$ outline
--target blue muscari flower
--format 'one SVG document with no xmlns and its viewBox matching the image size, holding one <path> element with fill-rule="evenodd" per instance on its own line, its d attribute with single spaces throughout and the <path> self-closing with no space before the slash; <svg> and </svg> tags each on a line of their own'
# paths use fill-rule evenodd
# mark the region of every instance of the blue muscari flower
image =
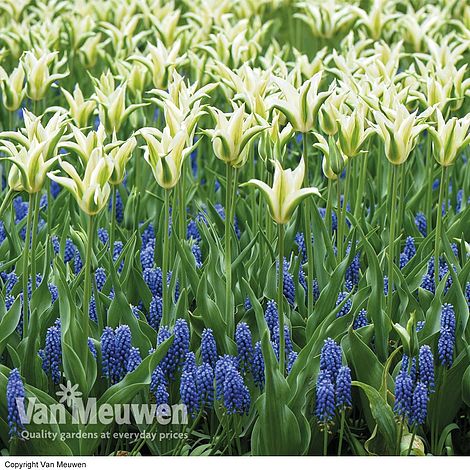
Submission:
<svg viewBox="0 0 470 470">
<path fill-rule="evenodd" d="M 83 264 L 80 253 L 78 250 L 76 250 L 74 260 L 74 272 L 77 276 L 79 274 L 83 267 Z"/>
<path fill-rule="evenodd" d="M 201 366 L 197 367 L 196 374 L 196 385 L 198 396 L 199 407 L 203 408 L 206 406 L 211 406 L 213 402 L 214 398 L 214 373 L 212 367 L 207 363 L 203 363 Z"/>
<path fill-rule="evenodd" d="M 426 345 L 422 345 L 419 351 L 419 356 L 418 360 L 419 366 L 419 381 L 427 386 L 429 394 L 434 391 L 434 360 L 432 352 L 430 346 Z"/>
<path fill-rule="evenodd" d="M 399 261 L 399 265 L 400 269 L 403 269 L 409 261 L 409 259 L 405 253 L 400 253 Z"/>
<path fill-rule="evenodd" d="M 367 311 L 363 308 L 358 314 L 354 321 L 353 325 L 353 329 L 356 330 L 363 327 L 368 325 L 369 324 L 367 316 Z"/>
<path fill-rule="evenodd" d="M 352 407 L 351 386 L 351 369 L 347 366 L 342 366 L 339 370 L 336 380 L 336 407 L 341 410 L 348 407 Z"/>
<path fill-rule="evenodd" d="M 253 351 L 251 331 L 246 323 L 242 322 L 237 325 L 235 333 L 235 340 L 237 348 L 237 353 L 238 367 L 242 374 L 250 370 L 251 363 L 253 355 Z"/>
<path fill-rule="evenodd" d="M 129 351 L 129 352 L 126 365 L 126 372 L 128 373 L 132 372 L 139 366 L 142 361 L 142 357 L 141 359 L 139 348 L 131 347 Z"/>
<path fill-rule="evenodd" d="M 194 352 L 189 351 L 186 355 L 183 366 L 183 372 L 187 371 L 195 374 L 197 367 L 196 362 L 196 358 Z"/>
<path fill-rule="evenodd" d="M 349 313 L 352 307 L 352 301 L 350 297 L 349 297 L 338 312 L 337 311 L 336 318 L 338 318 L 344 316 Z M 336 307 L 340 305 L 348 296 L 348 292 L 340 292 L 338 295 L 336 302 Z"/>
<path fill-rule="evenodd" d="M 7 275 L 7 279 L 5 287 L 6 293 L 8 294 L 12 291 L 13 287 L 17 284 L 19 279 L 17 275 L 13 272 L 12 272 Z"/>
<path fill-rule="evenodd" d="M 252 305 L 249 297 L 246 297 L 244 302 L 244 306 L 245 310 L 246 311 L 250 310 L 252 307 Z"/>
<path fill-rule="evenodd" d="M 411 377 L 407 372 L 402 369 L 397 376 L 395 382 L 395 398 L 394 411 L 397 416 L 404 418 L 409 417 L 411 413 L 411 409 L 413 389 L 413 381 Z"/>
<path fill-rule="evenodd" d="M 152 373 L 150 387 L 150 391 L 154 394 L 157 406 L 169 403 L 169 394 L 167 390 L 168 384 L 164 372 L 160 366 L 157 366 Z"/>
<path fill-rule="evenodd" d="M 418 321 L 416 325 L 416 332 L 420 332 L 424 327 L 425 325 L 425 321 Z"/>
<path fill-rule="evenodd" d="M 434 191 L 438 189 L 439 189 L 440 180 L 441 179 L 437 178 L 433 181 L 432 186 L 432 190 Z"/>
<path fill-rule="evenodd" d="M 25 391 L 22 379 L 19 373 L 18 369 L 14 368 L 10 372 L 7 384 L 6 393 L 7 409 L 9 432 L 10 437 L 20 436 L 20 430 L 24 429 L 24 425 L 21 420 L 20 411 L 18 408 L 18 402 L 22 402 L 24 408 Z"/>
<path fill-rule="evenodd" d="M 113 377 L 115 383 L 119 382 L 125 376 L 126 372 L 126 368 L 131 348 L 131 333 L 130 329 L 128 325 L 122 325 L 117 327 L 115 331 L 115 347 L 113 363 Z"/>
<path fill-rule="evenodd" d="M 197 149 L 190 153 L 191 165 L 192 173 L 194 178 L 197 178 L 198 171 L 197 156 Z M 197 137 L 193 140 L 197 141 Z"/>
<path fill-rule="evenodd" d="M 235 357 L 229 355 L 226 355 L 219 357 L 216 363 L 215 370 L 216 392 L 216 397 L 219 401 L 223 396 L 224 388 L 224 384 L 227 372 L 230 369 L 236 369 L 237 365 L 237 361 Z"/>
<path fill-rule="evenodd" d="M 191 371 L 183 371 L 180 382 L 180 392 L 181 402 L 186 405 L 187 409 L 190 414 L 194 415 L 198 407 L 198 395 L 197 391 L 195 374 Z"/>
<path fill-rule="evenodd" d="M 59 294 L 57 286 L 51 283 L 48 284 L 48 289 L 51 296 L 51 302 L 53 305 L 58 298 Z"/>
<path fill-rule="evenodd" d="M 143 278 L 153 296 L 157 296 L 162 297 L 162 274 L 161 269 L 157 267 L 158 268 L 148 268 L 144 270 L 143 274 Z"/>
<path fill-rule="evenodd" d="M 198 245 L 194 244 L 191 248 L 192 253 L 195 259 L 196 266 L 198 269 L 202 267 L 202 253 L 200 248 Z"/>
<path fill-rule="evenodd" d="M 108 233 L 106 229 L 102 227 L 100 227 L 97 232 L 99 241 L 104 245 L 107 243 L 108 243 L 109 237 Z"/>
<path fill-rule="evenodd" d="M 284 325 L 284 334 L 285 352 L 285 356 L 288 357 L 293 350 L 293 345 L 291 340 L 290 333 L 288 325 Z M 272 340 L 275 353 L 278 360 L 279 360 L 280 348 L 280 343 L 279 326 L 276 326 L 274 332 L 273 338 Z"/>
<path fill-rule="evenodd" d="M 220 188 L 220 183 L 218 179 L 216 179 L 214 185 L 214 192 L 217 192 Z"/>
<path fill-rule="evenodd" d="M 70 238 L 67 238 L 65 242 L 64 257 L 64 263 L 67 263 L 75 259 L 76 254 L 78 251 L 73 242 Z"/>
<path fill-rule="evenodd" d="M 316 387 L 316 405 L 315 414 L 319 422 L 324 426 L 326 426 L 333 420 L 335 411 L 335 389 L 329 373 L 325 370 L 320 370 L 317 380 Z"/>
<path fill-rule="evenodd" d="M 162 317 L 163 303 L 162 298 L 158 296 L 153 296 L 149 307 L 148 318 L 148 322 L 151 327 L 157 331 L 158 331 L 159 327 Z"/>
<path fill-rule="evenodd" d="M 54 199 L 58 196 L 61 190 L 61 185 L 54 181 L 51 181 L 50 183 L 50 187 L 51 195 Z"/>
<path fill-rule="evenodd" d="M 411 425 L 421 425 L 425 422 L 427 414 L 427 407 L 429 398 L 428 393 L 428 387 L 423 382 L 418 382 L 414 391 L 412 398 L 411 411 L 409 420 Z"/>
<path fill-rule="evenodd" d="M 403 254 L 410 260 L 415 256 L 416 252 L 416 247 L 414 242 L 414 238 L 412 236 L 408 236 L 405 241 L 405 245 L 403 250 Z"/>
<path fill-rule="evenodd" d="M 174 335 L 174 340 L 160 364 L 161 367 L 166 376 L 173 380 L 178 368 L 183 362 L 189 350 L 189 342 L 190 338 L 189 327 L 184 319 L 178 319 L 175 324 L 173 333 Z M 162 326 L 159 331 L 157 338 L 157 344 L 160 344 L 170 336 L 168 327 Z"/>
<path fill-rule="evenodd" d="M 218 203 L 214 206 L 221 219 L 225 221 L 225 210 L 223 206 L 219 203 Z M 241 232 L 238 225 L 238 220 L 236 216 L 234 215 L 233 225 L 235 233 L 238 239 L 241 235 Z"/>
<path fill-rule="evenodd" d="M 116 262 L 120 255 L 121 255 L 123 248 L 123 243 L 120 241 L 116 241 L 114 242 L 113 253 L 113 262 Z M 121 272 L 124 266 L 124 260 L 122 260 L 118 268 L 118 272 Z"/>
<path fill-rule="evenodd" d="M 53 250 L 55 255 L 58 255 L 60 251 L 60 242 L 57 236 L 55 234 L 51 239 Z"/>
<path fill-rule="evenodd" d="M 427 221 L 425 215 L 420 212 L 416 215 L 415 220 L 415 224 L 417 227 L 422 236 L 425 237 L 427 236 Z"/>
<path fill-rule="evenodd" d="M 154 250 L 153 246 L 150 246 L 150 245 L 141 250 L 140 257 L 142 268 L 145 272 L 146 269 L 152 269 L 152 268 L 154 264 Z"/>
<path fill-rule="evenodd" d="M 435 287 L 434 276 L 429 274 L 430 273 L 427 273 L 423 276 L 420 287 L 423 289 L 433 293 L 435 292 Z"/>
<path fill-rule="evenodd" d="M 0 221 L 0 244 L 5 240 L 6 236 L 6 234 L 4 226 L 3 221 Z"/>
<path fill-rule="evenodd" d="M 332 225 L 332 230 L 335 231 L 337 230 L 337 215 L 336 213 L 332 211 L 331 216 L 331 223 L 332 221 L 331 227 Z M 319 208 L 319 212 L 322 218 L 325 219 L 326 217 L 326 208 Z M 349 203 L 348 205 L 348 212 L 349 210 Z"/>
<path fill-rule="evenodd" d="M 48 205 L 47 195 L 46 193 L 42 195 L 40 199 L 39 206 L 40 210 L 46 209 Z"/>
<path fill-rule="evenodd" d="M 298 353 L 294 351 L 291 351 L 288 356 L 287 365 L 286 364 L 287 373 L 289 374 L 298 356 Z"/>
<path fill-rule="evenodd" d="M 10 294 L 8 294 L 5 299 L 5 307 L 7 311 L 11 308 L 15 301 L 15 298 Z"/>
<path fill-rule="evenodd" d="M 46 330 L 45 347 L 40 355 L 43 359 L 42 368 L 46 374 L 51 376 L 53 383 L 57 384 L 60 382 L 61 376 L 60 368 L 62 360 L 61 337 L 61 326 L 60 321 L 58 318 L 54 325 Z"/>
<path fill-rule="evenodd" d="M 116 195 L 115 216 L 118 223 L 122 222 L 124 218 L 124 205 L 120 194 L 117 190 Z M 109 201 L 108 206 L 108 210 L 111 211 L 112 209 L 112 198 L 110 198 Z"/>
<path fill-rule="evenodd" d="M 441 328 L 447 328 L 453 333 L 455 333 L 456 321 L 455 317 L 454 308 L 452 304 L 446 303 L 442 305 L 441 314 Z"/>
<path fill-rule="evenodd" d="M 89 316 L 92 321 L 97 322 L 98 320 L 97 314 L 97 310 L 96 301 L 94 295 L 92 294 L 90 299 L 89 306 Z"/>
<path fill-rule="evenodd" d="M 268 300 L 265 312 L 265 320 L 267 325 L 270 332 L 270 338 L 274 340 L 274 330 L 278 327 L 279 321 L 278 311 L 276 302 L 273 300 Z"/>
<path fill-rule="evenodd" d="M 98 267 L 95 272 L 95 277 L 96 287 L 98 291 L 102 291 L 107 279 L 105 269 L 102 267 Z"/>
<path fill-rule="evenodd" d="M 289 267 L 289 264 L 286 258 L 284 258 L 283 265 L 283 293 L 288 302 L 292 306 L 294 306 L 295 300 L 295 285 L 294 280 L 292 274 L 288 271 Z"/>
<path fill-rule="evenodd" d="M 97 357 L 97 351 L 94 343 L 92 339 L 90 338 L 88 338 L 88 343 L 87 341 L 88 347 L 94 359 L 98 358 Z"/>
<path fill-rule="evenodd" d="M 250 396 L 249 391 L 244 382 L 242 377 L 236 368 L 232 367 L 229 367 L 226 372 L 224 381 L 223 392 L 224 405 L 227 411 L 227 414 L 248 414 L 250 407 Z"/>
<path fill-rule="evenodd" d="M 15 213 L 15 222 L 17 223 L 24 219 L 27 215 L 29 206 L 28 202 L 24 202 L 21 197 L 20 195 L 13 200 L 13 206 Z"/>
<path fill-rule="evenodd" d="M 155 232 L 154 227 L 152 223 L 150 223 L 143 232 L 141 237 L 142 239 L 142 246 L 147 246 L 150 241 L 152 240 L 154 241 L 156 237 L 155 236 Z"/>
<path fill-rule="evenodd" d="M 357 253 L 354 257 L 350 264 L 347 268 L 345 275 L 345 278 L 346 282 L 350 282 L 353 286 L 357 286 L 359 282 L 360 262 L 360 253 Z M 347 250 L 347 254 L 348 254 L 350 250 L 350 246 L 348 246 Z"/>
<path fill-rule="evenodd" d="M 261 391 L 264 387 L 265 379 L 265 367 L 264 358 L 262 352 L 261 344 L 258 340 L 255 345 L 254 350 L 252 364 L 252 368 L 251 368 L 253 379 L 255 384 Z"/>
<path fill-rule="evenodd" d="M 387 296 L 388 296 L 388 276 L 384 276 L 383 280 L 384 288 L 384 295 Z"/>
<path fill-rule="evenodd" d="M 191 220 L 188 222 L 186 236 L 188 240 L 193 240 L 197 243 L 201 243 L 201 236 L 195 220 Z"/>
<path fill-rule="evenodd" d="M 115 331 L 109 326 L 105 327 L 101 336 L 102 368 L 103 374 L 107 379 L 112 379 L 113 367 L 113 363 L 115 355 Z"/>
<path fill-rule="evenodd" d="M 440 362 L 443 366 L 450 367 L 453 363 L 453 357 L 455 341 L 455 334 L 450 328 L 441 326 L 439 339 L 438 340 L 438 355 Z"/>
<path fill-rule="evenodd" d="M 201 352 L 202 362 L 209 364 L 213 369 L 215 366 L 218 358 L 216 341 L 215 340 L 212 329 L 207 328 L 203 330 L 201 338 Z"/>
<path fill-rule="evenodd" d="M 320 370 L 328 372 L 332 381 L 335 382 L 337 375 L 342 364 L 342 354 L 340 346 L 331 338 L 327 338 L 324 342 L 320 355 Z"/>
<path fill-rule="evenodd" d="M 306 264 L 307 260 L 307 250 L 306 248 L 304 234 L 301 232 L 297 232 L 295 236 L 295 242 L 298 248 L 299 255 L 301 255 L 301 262 Z"/>
<path fill-rule="evenodd" d="M 31 276 L 28 281 L 28 298 L 31 299 L 32 291 L 32 281 Z M 38 287 L 42 282 L 42 275 L 38 273 L 36 275 L 36 287 Z"/>
<path fill-rule="evenodd" d="M 467 282 L 465 292 L 467 303 L 467 304 L 470 310 L 470 282 Z"/>
</svg>

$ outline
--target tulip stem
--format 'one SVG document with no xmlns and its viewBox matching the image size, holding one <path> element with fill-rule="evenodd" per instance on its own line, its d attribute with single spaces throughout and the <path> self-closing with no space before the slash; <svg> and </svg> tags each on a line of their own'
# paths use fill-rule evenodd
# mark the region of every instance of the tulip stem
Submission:
<svg viewBox="0 0 470 470">
<path fill-rule="evenodd" d="M 37 234 L 38 223 L 39 209 L 39 193 L 35 193 L 32 195 L 33 199 L 33 219 L 32 232 L 31 255 L 31 292 L 33 293 L 36 288 L 36 256 Z"/>
<path fill-rule="evenodd" d="M 356 199 L 355 203 L 355 207 L 354 216 L 357 221 L 362 211 L 360 211 L 364 197 L 364 191 L 365 183 L 367 172 L 367 162 L 368 154 L 364 154 L 362 157 L 361 165 L 361 171 L 359 179 L 359 185 Z M 362 213 L 364 214 L 364 210 Z"/>
<path fill-rule="evenodd" d="M 326 216 L 325 214 L 326 221 L 326 225 L 328 234 L 331 235 L 332 231 L 332 224 L 331 220 L 332 216 L 332 180 L 328 177 L 327 194 L 327 195 Z"/>
<path fill-rule="evenodd" d="M 401 234 L 404 217 L 405 201 L 405 189 L 406 167 L 406 161 L 400 166 L 400 170 L 398 175 L 399 179 L 400 187 L 400 192 L 398 202 L 398 210 L 397 212 L 398 216 L 397 227 L 398 231 L 397 233 L 399 239 L 401 236 Z"/>
<path fill-rule="evenodd" d="M 425 160 L 427 164 L 427 185 L 426 189 L 425 210 L 425 214 L 429 230 L 431 226 L 432 216 L 432 197 L 433 175 L 433 170 L 434 158 L 431 152 L 431 137 L 428 133 L 426 143 L 426 149 Z"/>
<path fill-rule="evenodd" d="M 168 273 L 169 249 L 169 227 L 170 193 L 171 189 L 164 190 L 164 208 L 163 245 L 162 268 L 162 285 L 163 305 L 162 324 L 168 324 L 169 316 L 169 290 L 167 281 Z"/>
<path fill-rule="evenodd" d="M 284 224 L 278 224 L 278 252 L 279 256 L 278 265 L 278 298 L 279 332 L 279 362 L 281 374 L 285 375 L 285 350 L 284 327 L 283 300 L 284 262 Z"/>
<path fill-rule="evenodd" d="M 110 242 L 109 244 L 111 253 L 113 253 L 115 236 L 116 218 L 116 185 L 112 185 L 111 194 L 111 200 L 112 206 L 111 211 L 110 230 L 110 234 L 109 238 Z"/>
<path fill-rule="evenodd" d="M 444 189 L 446 184 L 446 171 L 447 167 L 443 166 L 441 168 L 440 186 L 436 218 L 435 247 L 434 250 L 434 272 L 435 286 L 436 290 L 439 282 L 439 266 L 440 246 L 440 242 L 442 227 L 442 206 L 444 193 Z"/>
<path fill-rule="evenodd" d="M 92 261 L 94 230 L 95 217 L 90 214 L 88 224 L 87 243 L 86 247 L 85 268 L 84 290 L 83 307 L 83 325 L 85 338 L 88 338 L 89 324 L 89 305 L 91 297 L 91 281 Z"/>
<path fill-rule="evenodd" d="M 395 207 L 396 209 L 397 187 L 397 169 L 395 165 L 393 165 L 391 171 L 391 177 L 392 195 L 390 203 L 390 229 L 388 251 L 388 290 L 387 299 L 388 315 L 391 320 L 392 317 L 392 303 L 393 281 L 394 248 L 395 244 L 395 236 L 396 214 Z"/>
<path fill-rule="evenodd" d="M 24 250 L 23 255 L 23 299 L 23 339 L 28 335 L 29 317 L 29 299 L 28 294 L 29 266 L 28 262 L 30 245 L 31 226 L 32 224 L 33 212 L 31 209 L 34 203 L 34 195 L 29 193 L 29 201 L 27 219 L 27 224 L 26 229 Z"/>
<path fill-rule="evenodd" d="M 308 199 L 304 205 L 304 211 L 303 209 L 304 217 L 305 243 L 307 250 L 307 316 L 311 315 L 313 310 L 313 287 L 314 265 L 314 257 L 310 223 L 310 205 Z M 302 137 L 303 148 L 302 157 L 305 165 L 304 182 L 304 187 L 309 187 L 308 157 L 308 134 L 304 133 Z"/>
<path fill-rule="evenodd" d="M 232 293 L 232 271 L 231 248 L 231 237 L 232 229 L 231 225 L 233 220 L 232 213 L 232 201 L 233 169 L 231 165 L 227 163 L 226 168 L 226 192 L 225 215 L 225 267 L 226 281 L 225 304 L 226 309 L 225 314 L 229 337 L 232 337 L 234 326 L 231 303 Z"/>
</svg>

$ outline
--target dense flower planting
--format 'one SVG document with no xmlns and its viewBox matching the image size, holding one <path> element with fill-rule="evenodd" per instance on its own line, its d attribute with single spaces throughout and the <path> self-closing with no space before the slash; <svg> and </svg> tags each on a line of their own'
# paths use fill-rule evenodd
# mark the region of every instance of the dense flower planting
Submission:
<svg viewBox="0 0 470 470">
<path fill-rule="evenodd" d="M 469 455 L 470 408 L 470 170 L 468 149 L 470 121 L 470 5 L 454 0 L 190 0 L 2 0 L 0 7 L 0 442 L 5 455 Z M 78 404 L 93 400 L 98 406 L 153 405 L 149 423 L 134 415 L 105 420 L 94 412 L 78 423 L 75 417 Z M 168 418 L 175 409 L 182 410 L 183 421 Z M 63 419 L 53 418 L 53 409 L 61 409 Z"/>
</svg>

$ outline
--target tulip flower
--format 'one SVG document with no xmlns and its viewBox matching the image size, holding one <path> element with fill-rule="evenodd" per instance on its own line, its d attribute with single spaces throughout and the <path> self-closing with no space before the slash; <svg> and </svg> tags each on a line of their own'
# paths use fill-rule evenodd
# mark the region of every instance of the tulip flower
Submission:
<svg viewBox="0 0 470 470">
<path fill-rule="evenodd" d="M 102 147 L 97 147 L 92 152 L 87 162 L 83 178 L 80 177 L 74 166 L 66 161 L 61 160 L 60 164 L 62 168 L 68 175 L 69 177 L 59 176 L 57 171 L 47 173 L 48 177 L 62 186 L 70 192 L 76 200 L 81 210 L 90 215 L 96 215 L 106 206 L 110 193 L 110 186 L 109 182 L 113 171 L 113 159 L 105 154 Z"/>
<path fill-rule="evenodd" d="M 103 76 L 98 80 L 94 79 L 95 85 L 95 90 L 99 107 L 99 114 L 100 120 L 105 126 L 107 133 L 111 134 L 120 130 L 122 125 L 129 115 L 139 108 L 148 104 L 137 103 L 126 107 L 126 92 L 127 82 L 115 87 L 113 75 L 108 74 L 107 76 Z"/>
<path fill-rule="evenodd" d="M 59 147 L 70 150 L 76 153 L 85 167 L 92 153 L 95 148 L 103 146 L 106 138 L 106 134 L 104 126 L 101 123 L 96 131 L 91 131 L 87 134 L 84 134 L 79 128 L 72 124 L 70 126 L 71 134 L 65 136 L 63 141 L 59 143 Z"/>
<path fill-rule="evenodd" d="M 455 117 L 450 118 L 446 123 L 440 110 L 436 108 L 435 113 L 437 120 L 437 124 L 427 127 L 433 141 L 434 151 L 433 153 L 435 158 L 440 165 L 446 167 L 453 165 L 457 157 L 470 141 L 469 126 L 470 128 L 470 115 L 468 114 L 464 117 L 459 119 Z"/>
<path fill-rule="evenodd" d="M 187 129 L 183 128 L 172 137 L 170 129 L 167 125 L 162 132 L 155 128 L 143 128 L 138 132 L 144 139 L 147 145 L 143 147 L 145 152 L 144 157 L 151 169 L 158 184 L 165 189 L 170 189 L 176 186 L 180 178 L 182 166 L 185 159 L 194 149 L 196 144 L 189 147 L 187 146 L 188 136 Z"/>
<path fill-rule="evenodd" d="M 9 76 L 1 66 L 0 69 L 0 85 L 2 92 L 2 97 L 4 105 L 9 111 L 15 111 L 19 109 L 26 93 L 26 89 L 24 85 L 25 77 L 25 73 L 23 67 L 20 65 L 15 68 Z"/>
<path fill-rule="evenodd" d="M 302 159 L 295 170 L 288 169 L 284 170 L 279 161 L 273 161 L 275 169 L 272 189 L 265 183 L 256 179 L 252 179 L 246 183 L 253 185 L 259 188 L 266 199 L 269 207 L 271 216 L 276 223 L 280 224 L 284 224 L 288 223 L 294 211 L 303 199 L 310 195 L 315 195 L 320 196 L 319 190 L 315 187 L 309 188 L 301 188 L 304 179 L 305 165 L 304 159 Z"/>
<path fill-rule="evenodd" d="M 58 52 L 50 52 L 44 54 L 38 58 L 33 52 L 27 51 L 22 60 L 26 76 L 27 84 L 27 96 L 34 101 L 38 101 L 44 98 L 45 95 L 51 84 L 60 79 L 66 77 L 69 73 L 67 72 L 50 74 L 49 68 L 58 55 Z M 65 57 L 55 65 L 56 69 L 66 62 L 66 55 Z"/>
<path fill-rule="evenodd" d="M 376 122 L 373 126 L 385 145 L 385 152 L 386 156 L 391 163 L 395 165 L 400 165 L 405 162 L 416 145 L 419 134 L 429 126 L 426 124 L 422 123 L 429 115 L 432 109 L 429 109 L 420 115 L 415 111 L 411 114 L 403 104 L 399 103 L 392 109 L 384 109 L 380 111 L 374 111 L 373 114 Z"/>
<path fill-rule="evenodd" d="M 365 115 L 364 105 L 360 105 L 354 109 L 351 114 L 340 113 L 338 119 L 338 135 L 340 148 L 346 156 L 350 158 L 358 155 L 367 139 L 375 130 L 371 127 L 365 128 L 365 124 L 366 120 Z"/>
<path fill-rule="evenodd" d="M 82 92 L 78 83 L 77 83 L 74 88 L 73 94 L 64 89 L 61 90 L 66 99 L 69 106 L 69 113 L 76 125 L 80 128 L 87 126 L 88 121 L 96 106 L 96 102 L 92 99 L 88 100 L 85 100 Z"/>
<path fill-rule="evenodd" d="M 203 131 L 211 138 L 214 152 L 217 158 L 223 161 L 227 164 L 236 168 L 243 166 L 248 157 L 249 142 L 268 126 L 257 125 L 253 115 L 247 115 L 245 112 L 245 106 L 243 103 L 240 107 L 236 108 L 234 112 L 229 114 L 228 119 L 226 114 L 216 108 L 209 108 L 217 124 L 214 129 Z"/>
<path fill-rule="evenodd" d="M 133 137 L 125 141 L 118 141 L 114 135 L 113 141 L 105 147 L 105 151 L 112 160 L 113 162 L 113 170 L 110 179 L 110 183 L 113 185 L 117 185 L 123 182 L 125 175 L 125 168 L 132 155 L 132 153 L 137 143 L 135 138 Z"/>
<path fill-rule="evenodd" d="M 294 130 L 299 132 L 306 133 L 311 131 L 315 127 L 318 113 L 321 106 L 332 92 L 333 88 L 325 92 L 319 92 L 318 90 L 322 76 L 321 70 L 311 78 L 303 83 L 299 89 L 295 88 L 292 84 L 285 80 L 278 78 L 273 78 L 280 90 L 283 98 L 275 98 L 270 106 L 277 109 L 283 113 L 291 124 Z"/>
<path fill-rule="evenodd" d="M 271 126 L 261 133 L 258 149 L 260 156 L 265 160 L 269 159 L 281 161 L 285 153 L 287 145 L 294 134 L 292 127 L 289 123 L 281 130 L 279 123 L 280 117 L 278 113 L 276 113 L 273 118 Z"/>
</svg>

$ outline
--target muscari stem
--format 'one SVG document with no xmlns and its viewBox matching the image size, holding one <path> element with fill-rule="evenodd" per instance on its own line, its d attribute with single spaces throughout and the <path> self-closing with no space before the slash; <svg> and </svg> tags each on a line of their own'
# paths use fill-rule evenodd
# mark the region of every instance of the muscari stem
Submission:
<svg viewBox="0 0 470 470">
<path fill-rule="evenodd" d="M 164 192 L 164 223 L 162 265 L 162 285 L 163 305 L 162 324 L 168 324 L 169 316 L 169 289 L 167 283 L 168 270 L 169 254 L 169 215 L 170 205 L 169 201 L 170 197 L 170 189 L 166 189 Z"/>
<path fill-rule="evenodd" d="M 338 456 L 340 456 L 342 452 L 342 446 L 344 433 L 345 421 L 345 409 L 343 408 L 341 412 L 341 417 L 340 430 L 339 437 L 338 452 Z"/>
<path fill-rule="evenodd" d="M 438 204 L 437 208 L 436 221 L 435 245 L 434 250 L 434 273 L 435 287 L 436 289 L 439 282 L 439 267 L 440 245 L 440 241 L 442 229 L 442 205 L 445 185 L 446 173 L 447 167 L 443 166 L 441 168 L 441 173 L 439 193 Z"/>
<path fill-rule="evenodd" d="M 29 201 L 27 219 L 27 224 L 26 229 L 24 250 L 23 255 L 23 289 L 23 338 L 28 336 L 29 316 L 29 302 L 28 291 L 29 267 L 28 260 L 29 256 L 30 240 L 31 229 L 33 214 L 32 208 L 34 203 L 34 194 L 29 194 Z"/>
<path fill-rule="evenodd" d="M 303 208 L 304 218 L 305 242 L 307 250 L 307 315 L 311 314 L 313 310 L 313 287 L 314 265 L 314 257 L 310 223 L 310 205 L 308 200 L 306 200 Z M 308 134 L 304 133 L 302 138 L 303 148 L 302 157 L 304 161 L 305 168 L 304 181 L 304 187 L 308 187 L 309 183 L 308 174 L 308 162 L 307 158 L 308 140 Z"/>
<path fill-rule="evenodd" d="M 285 349 L 284 326 L 283 301 L 283 291 L 284 269 L 284 262 L 283 264 L 284 256 L 284 224 L 278 224 L 278 269 L 279 273 L 277 299 L 278 304 L 279 326 L 279 360 L 280 370 L 283 376 L 285 373 Z"/>
<path fill-rule="evenodd" d="M 413 445 L 414 439 L 416 435 L 417 426 L 415 424 L 413 427 L 413 431 L 412 436 L 411 438 L 409 447 L 407 452 L 407 456 L 410 456 Z"/>
<path fill-rule="evenodd" d="M 88 225 L 87 242 L 86 248 L 85 267 L 84 293 L 83 306 L 83 325 L 85 336 L 88 339 L 89 325 L 89 306 L 91 295 L 91 283 L 92 259 L 93 247 L 95 218 L 93 215 L 89 215 Z"/>
<path fill-rule="evenodd" d="M 395 212 L 397 193 L 397 169 L 394 164 L 391 169 L 392 173 L 391 177 L 392 195 L 390 205 L 390 233 L 388 249 L 388 292 L 387 299 L 388 315 L 391 320 L 392 317 L 392 303 L 393 281 L 394 248 L 395 242 L 396 210 Z"/>
</svg>

